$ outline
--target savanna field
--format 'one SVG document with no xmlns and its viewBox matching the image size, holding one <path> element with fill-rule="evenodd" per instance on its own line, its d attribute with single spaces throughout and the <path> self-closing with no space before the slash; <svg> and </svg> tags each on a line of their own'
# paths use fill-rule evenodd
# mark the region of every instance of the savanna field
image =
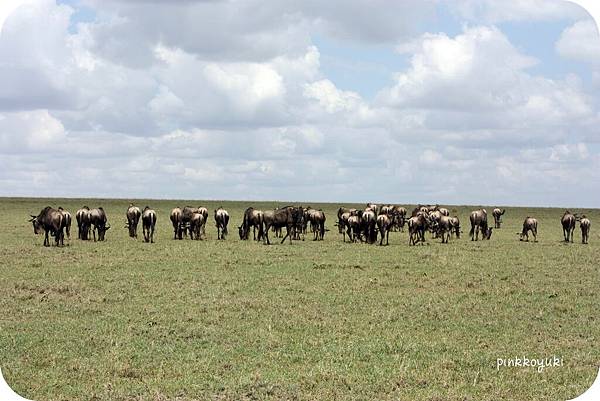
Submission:
<svg viewBox="0 0 600 401">
<path fill-rule="evenodd" d="M 253 241 L 239 241 L 237 229 L 247 205 L 266 210 L 285 203 L 133 200 L 141 209 L 147 204 L 158 212 L 156 244 L 143 243 L 140 223 L 137 240 L 128 237 L 124 215 L 130 200 L 26 199 L 0 198 L 0 368 L 11 387 L 25 398 L 38 400 L 562 400 L 576 397 L 590 386 L 597 374 L 600 357 L 600 263 L 600 210 L 572 209 L 591 218 L 590 245 L 582 245 L 578 223 L 573 244 L 564 244 L 559 220 L 564 209 L 507 208 L 502 229 L 495 230 L 490 241 L 471 242 L 468 237 L 468 213 L 478 207 L 447 207 L 462 220 L 463 237 L 444 245 L 427 235 L 427 245 L 408 247 L 408 233 L 391 232 L 389 246 L 343 243 L 335 225 L 338 204 L 310 204 L 325 211 L 328 231 L 323 242 L 304 241 L 266 246 Z M 79 241 L 75 220 L 64 248 L 42 247 L 43 235 L 35 236 L 28 218 L 46 206 L 62 206 L 73 214 L 83 205 L 104 207 L 111 227 L 103 243 Z M 168 213 L 174 206 L 207 206 L 210 211 L 206 241 L 174 240 Z M 563 367 L 550 367 L 539 373 L 535 368 L 496 368 L 497 358 L 560 356 Z M 220 205 L 231 215 L 228 240 L 217 242 L 212 211 Z M 539 243 L 519 242 L 518 233 L 527 214 L 539 220 Z"/>
</svg>

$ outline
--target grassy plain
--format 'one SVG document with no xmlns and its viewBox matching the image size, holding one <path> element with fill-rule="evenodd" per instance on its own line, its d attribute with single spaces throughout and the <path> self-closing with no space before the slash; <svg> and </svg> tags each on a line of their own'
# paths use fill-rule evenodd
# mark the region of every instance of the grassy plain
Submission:
<svg viewBox="0 0 600 401">
<path fill-rule="evenodd" d="M 495 231 L 490 242 L 472 242 L 466 238 L 469 207 L 451 207 L 464 224 L 463 238 L 443 244 L 431 239 L 426 246 L 409 247 L 406 233 L 391 233 L 388 247 L 344 243 L 334 227 L 336 204 L 311 205 L 325 209 L 328 229 L 324 242 L 300 241 L 293 244 L 267 246 L 238 238 L 237 227 L 246 206 L 273 208 L 277 203 L 136 200 L 138 206 L 151 205 L 158 213 L 156 244 L 142 243 L 127 236 L 124 213 L 129 200 L 92 199 L 0 199 L 0 366 L 9 384 L 20 394 L 33 400 L 284 400 L 567 400 L 580 394 L 594 382 L 600 361 L 600 239 L 595 225 L 600 224 L 600 210 L 578 210 L 592 218 L 590 245 L 581 245 L 579 227 L 573 244 L 563 244 L 559 209 L 507 208 L 503 228 Z M 74 224 L 68 247 L 42 247 L 43 236 L 34 236 L 28 217 L 47 205 L 62 206 L 73 213 L 84 204 L 105 207 L 111 226 L 105 243 L 79 242 Z M 207 241 L 173 240 L 168 214 L 173 206 L 206 205 L 211 211 L 222 204 L 232 214 L 229 239 L 217 242 L 212 215 L 207 226 Z M 545 358 L 555 355 L 563 359 L 563 366 L 538 372 L 532 368 L 496 368 L 496 358 L 527 357 Z M 516 234 L 526 214 L 539 218 L 539 243 L 520 243 Z"/>
</svg>

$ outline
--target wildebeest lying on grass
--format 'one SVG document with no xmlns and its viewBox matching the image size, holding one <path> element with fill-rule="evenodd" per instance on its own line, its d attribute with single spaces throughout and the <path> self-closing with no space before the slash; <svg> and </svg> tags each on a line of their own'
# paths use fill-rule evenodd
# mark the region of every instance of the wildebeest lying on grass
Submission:
<svg viewBox="0 0 600 401">
<path fill-rule="evenodd" d="M 577 221 L 576 215 L 572 214 L 570 211 L 566 210 L 561 218 L 561 223 L 563 230 L 563 234 L 565 242 L 573 242 L 573 235 L 575 230 L 576 224 L 576 219 Z"/>
<path fill-rule="evenodd" d="M 55 245 L 58 246 L 64 245 L 64 239 L 65 217 L 62 212 L 51 207 L 47 206 L 40 212 L 38 216 L 30 215 L 31 217 L 30 221 L 32 223 L 35 234 L 39 234 L 43 230 L 45 235 L 44 246 L 50 246 L 49 237 L 49 233 L 55 236 Z"/>
<path fill-rule="evenodd" d="M 149 242 L 154 243 L 154 237 L 153 239 L 157 217 L 156 212 L 148 206 L 146 206 L 142 213 L 142 220 L 144 240 L 147 244 Z"/>
<path fill-rule="evenodd" d="M 102 207 L 91 209 L 90 214 L 90 222 L 92 226 L 92 232 L 94 240 L 103 241 L 105 240 L 105 235 L 106 231 L 111 227 L 107 222 L 107 215 Z M 98 234 L 96 238 L 96 233 Z"/>
<path fill-rule="evenodd" d="M 127 223 L 126 227 L 129 231 L 129 236 L 132 238 L 137 238 L 137 228 L 142 214 L 139 208 L 131 203 L 130 204 L 126 213 Z"/>
<path fill-rule="evenodd" d="M 214 217 L 217 230 L 217 239 L 224 240 L 226 235 L 228 234 L 228 228 L 227 230 L 229 219 L 229 214 L 226 210 L 220 207 L 214 211 Z"/>
<path fill-rule="evenodd" d="M 529 232 L 531 232 L 534 237 L 534 242 L 537 242 L 537 228 L 538 224 L 537 219 L 528 216 L 524 221 L 523 226 L 522 232 L 518 234 L 520 234 L 520 241 L 523 241 L 525 237 L 525 241 L 529 241 Z"/>
<path fill-rule="evenodd" d="M 584 244 L 588 244 L 590 227 L 591 227 L 591 223 L 589 219 L 584 215 L 581 218 L 580 223 L 580 227 L 582 235 L 582 243 Z"/>
<path fill-rule="evenodd" d="M 80 209 L 76 211 L 76 219 L 78 227 L 78 238 L 82 240 L 88 240 L 90 236 L 91 222 L 90 210 L 88 206 L 84 206 Z"/>
</svg>

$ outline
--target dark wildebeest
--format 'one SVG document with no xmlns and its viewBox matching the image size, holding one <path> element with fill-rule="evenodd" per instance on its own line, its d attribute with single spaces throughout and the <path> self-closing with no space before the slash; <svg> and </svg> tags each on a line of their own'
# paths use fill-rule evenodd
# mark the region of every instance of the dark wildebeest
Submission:
<svg viewBox="0 0 600 401">
<path fill-rule="evenodd" d="M 155 225 L 157 220 L 157 216 L 155 211 L 146 206 L 142 213 L 142 217 L 143 233 L 145 242 L 147 243 L 149 242 L 154 243 L 153 237 L 155 228 Z"/>
<path fill-rule="evenodd" d="M 35 235 L 39 234 L 43 230 L 45 234 L 44 246 L 50 246 L 49 233 L 55 236 L 55 245 L 58 246 L 64 245 L 64 236 L 65 218 L 62 212 L 51 207 L 48 206 L 41 210 L 38 216 L 30 215 L 31 219 L 28 221 L 32 223 Z"/>
<path fill-rule="evenodd" d="M 580 225 L 582 236 L 582 244 L 588 244 L 590 227 L 591 227 L 591 223 L 589 219 L 584 215 L 583 215 L 580 220 Z"/>
<path fill-rule="evenodd" d="M 502 218 L 506 211 L 505 209 L 495 208 L 494 208 L 492 213 L 494 218 L 495 226 L 495 228 L 501 228 Z"/>
<path fill-rule="evenodd" d="M 182 213 L 182 209 L 178 207 L 177 207 L 173 209 L 172 210 L 170 214 L 170 219 L 172 223 L 174 234 L 174 238 L 172 239 L 182 239 L 181 223 Z"/>
<path fill-rule="evenodd" d="M 320 240 L 324 240 L 325 226 L 326 218 L 324 213 L 322 210 L 308 209 L 305 214 L 305 216 L 310 223 L 311 229 L 313 233 L 313 241 Z"/>
<path fill-rule="evenodd" d="M 194 239 L 199 240 L 202 238 L 202 228 L 205 222 L 204 215 L 196 211 L 198 209 L 194 209 L 189 219 L 189 222 L 185 223 L 189 231 L 190 239 Z"/>
<path fill-rule="evenodd" d="M 565 242 L 573 242 L 573 236 L 576 225 L 577 216 L 566 210 L 561 218 L 561 223 L 563 230 L 563 234 Z"/>
<path fill-rule="evenodd" d="M 383 214 L 383 213 L 378 215 L 376 221 L 379 232 L 381 237 L 379 245 L 383 245 L 384 236 L 386 241 L 386 245 L 389 245 L 389 233 L 393 224 L 393 219 L 387 213 Z"/>
<path fill-rule="evenodd" d="M 98 234 L 97 241 L 104 241 L 106 231 L 111 227 L 107 222 L 107 216 L 103 208 L 99 207 L 91 210 L 90 213 L 91 220 L 92 230 L 94 241 L 96 241 L 96 231 Z"/>
<path fill-rule="evenodd" d="M 340 207 L 337 212 L 338 222 L 338 230 L 341 234 L 345 233 L 344 229 L 347 221 L 347 217 L 345 221 L 342 218 L 342 216 L 347 213 L 348 218 L 354 211 L 355 213 L 357 209 L 352 208 Z"/>
<path fill-rule="evenodd" d="M 432 238 L 437 238 L 438 233 L 437 228 L 437 226 L 442 216 L 442 214 L 437 208 L 434 210 L 429 212 L 429 217 L 431 229 L 436 228 L 436 229 L 432 231 Z"/>
<path fill-rule="evenodd" d="M 249 234 L 251 226 L 253 230 L 253 239 L 257 241 L 256 231 L 258 228 L 258 240 L 261 240 L 263 235 L 262 226 L 263 212 L 252 207 L 246 209 L 244 213 L 242 225 L 238 227 L 239 235 L 241 240 L 249 240 Z"/>
<path fill-rule="evenodd" d="M 58 207 L 58 210 L 64 215 L 65 219 L 64 225 L 65 227 L 65 231 L 68 238 L 70 239 L 70 230 L 72 222 L 72 215 L 61 207 Z"/>
<path fill-rule="evenodd" d="M 362 235 L 361 231 L 362 227 L 362 211 L 357 211 L 357 214 L 352 214 L 348 217 L 347 224 L 347 229 L 346 234 L 348 235 L 350 242 L 357 242 L 357 238 L 362 241 Z"/>
<path fill-rule="evenodd" d="M 294 230 L 301 218 L 301 212 L 299 208 L 291 206 L 286 206 L 286 207 L 273 211 L 273 215 L 264 213 L 262 221 L 264 226 L 262 230 L 263 234 L 263 240 L 265 243 L 270 245 L 268 234 L 269 228 L 286 227 L 286 233 L 281 242 L 282 244 L 288 236 L 290 240 L 290 245 L 292 242 L 292 238 L 294 234 Z"/>
<path fill-rule="evenodd" d="M 461 238 L 460 237 L 460 221 L 458 217 L 456 216 L 452 217 L 451 216 L 451 221 L 453 229 L 451 232 L 451 233 L 455 234 L 457 239 Z"/>
<path fill-rule="evenodd" d="M 393 211 L 393 215 L 394 225 L 399 228 L 401 232 L 404 232 L 404 226 L 406 222 L 406 216 L 407 212 L 406 208 L 399 206 L 394 206 Z"/>
<path fill-rule="evenodd" d="M 228 232 L 227 228 L 229 220 L 229 215 L 227 211 L 221 207 L 220 207 L 214 211 L 214 217 L 217 230 L 218 238 L 220 240 L 224 240 Z"/>
<path fill-rule="evenodd" d="M 78 238 L 82 240 L 88 240 L 90 235 L 91 221 L 90 210 L 87 206 L 83 206 L 81 209 L 77 210 L 76 215 L 76 219 L 78 227 Z"/>
<path fill-rule="evenodd" d="M 128 208 L 126 212 L 127 223 L 126 227 L 128 228 L 129 232 L 129 236 L 132 238 L 137 238 L 137 229 L 141 216 L 141 212 L 139 208 L 130 203 Z"/>
<path fill-rule="evenodd" d="M 520 234 L 520 241 L 523 241 L 523 238 L 526 238 L 526 241 L 529 241 L 529 236 L 528 234 L 530 230 L 531 232 L 534 237 L 534 242 L 537 242 L 537 229 L 538 223 L 536 219 L 528 216 L 524 221 L 523 226 L 522 232 Z"/>
<path fill-rule="evenodd" d="M 451 234 L 455 228 L 454 226 L 455 218 L 443 215 L 442 215 L 437 222 L 437 233 L 439 237 L 440 235 L 443 243 L 448 243 L 450 238 Z"/>
<path fill-rule="evenodd" d="M 482 239 L 487 240 L 491 239 L 492 232 L 492 228 L 488 227 L 487 215 L 487 211 L 484 209 L 481 209 L 471 212 L 470 217 L 471 228 L 469 234 L 472 241 L 477 241 L 479 236 L 480 229 L 482 233 Z"/>
<path fill-rule="evenodd" d="M 415 245 L 419 242 L 425 243 L 425 231 L 430 227 L 430 223 L 428 213 L 419 211 L 415 215 L 408 219 L 409 241 L 409 245 Z"/>
<path fill-rule="evenodd" d="M 180 225 L 180 239 L 183 233 L 183 236 L 187 237 L 189 231 L 190 238 L 193 237 L 191 223 L 192 218 L 195 213 L 200 213 L 198 209 L 190 206 L 185 206 L 182 210 Z M 200 225 L 200 235 L 202 232 L 202 228 Z M 204 221 L 204 215 L 203 217 L 202 224 Z M 198 239 L 200 238 L 195 238 Z"/>
</svg>

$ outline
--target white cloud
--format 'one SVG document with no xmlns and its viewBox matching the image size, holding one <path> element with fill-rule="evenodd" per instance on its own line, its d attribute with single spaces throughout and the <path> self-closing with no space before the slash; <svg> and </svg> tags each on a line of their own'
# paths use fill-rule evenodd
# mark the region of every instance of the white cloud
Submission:
<svg viewBox="0 0 600 401">
<path fill-rule="evenodd" d="M 563 57 L 574 60 L 589 63 L 600 68 L 600 38 L 596 23 L 591 19 L 578 21 L 563 31 L 560 38 L 556 44 L 556 51 Z"/>
<path fill-rule="evenodd" d="M 555 20 L 568 19 L 576 19 L 588 17 L 587 12 L 581 7 L 571 2 L 563 0 L 455 0 L 452 5 L 452 9 L 463 17 L 479 23 L 497 23 L 509 21 Z"/>
</svg>

